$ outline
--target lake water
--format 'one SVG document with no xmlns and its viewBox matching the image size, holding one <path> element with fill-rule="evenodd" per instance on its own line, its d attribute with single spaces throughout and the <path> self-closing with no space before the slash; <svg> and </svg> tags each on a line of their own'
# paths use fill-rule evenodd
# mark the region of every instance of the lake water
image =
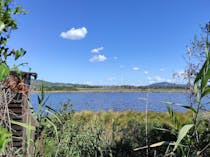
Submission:
<svg viewBox="0 0 210 157">
<path fill-rule="evenodd" d="M 65 102 L 69 99 L 71 99 L 71 103 L 73 104 L 73 109 L 77 111 L 90 110 L 97 111 L 102 110 L 106 111 L 110 110 L 121 111 L 126 110 L 145 111 L 146 109 L 146 103 L 145 98 L 148 98 L 148 110 L 154 111 L 157 112 L 163 112 L 167 111 L 165 102 L 173 102 L 175 103 L 188 105 L 188 95 L 184 93 L 150 93 L 128 92 L 115 92 L 113 93 L 49 93 L 45 96 L 49 96 L 48 103 L 46 103 L 50 105 L 54 108 L 59 109 L 60 107 L 59 103 L 60 104 L 61 102 Z M 36 111 L 38 109 L 37 102 L 37 94 L 31 94 L 31 100 L 32 104 Z M 184 110 L 183 108 L 176 105 L 172 105 L 175 110 L 183 112 Z M 210 109 L 210 106 L 209 108 L 206 109 Z"/>
</svg>

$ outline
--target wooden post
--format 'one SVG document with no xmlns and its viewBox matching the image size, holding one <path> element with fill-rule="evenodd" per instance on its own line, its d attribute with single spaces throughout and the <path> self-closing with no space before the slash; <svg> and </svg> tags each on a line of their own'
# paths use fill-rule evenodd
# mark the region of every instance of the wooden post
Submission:
<svg viewBox="0 0 210 157">
<path fill-rule="evenodd" d="M 21 73 L 23 81 L 18 76 L 18 80 L 14 78 L 12 83 L 10 80 L 7 82 L 9 86 L 7 87 L 9 88 L 14 88 L 11 90 L 15 90 L 17 93 L 13 100 L 12 100 L 8 106 L 10 113 L 10 119 L 19 122 L 32 125 L 33 126 L 38 127 L 38 124 L 36 118 L 32 115 L 28 102 L 29 102 L 30 90 L 30 84 L 31 76 L 37 77 L 36 73 L 31 73 L 23 72 Z M 13 147 L 16 147 L 17 149 L 21 149 L 24 157 L 27 157 L 27 136 L 30 136 L 31 139 L 29 148 L 31 156 L 33 156 L 34 152 L 34 146 L 35 132 L 33 131 L 30 132 L 30 135 L 27 135 L 27 129 L 21 126 L 14 124 L 11 125 L 12 131 L 12 141 Z M 17 77 L 18 74 L 15 72 L 11 72 L 10 74 L 11 78 L 13 77 Z M 16 80 L 19 82 L 14 82 L 14 80 Z"/>
</svg>

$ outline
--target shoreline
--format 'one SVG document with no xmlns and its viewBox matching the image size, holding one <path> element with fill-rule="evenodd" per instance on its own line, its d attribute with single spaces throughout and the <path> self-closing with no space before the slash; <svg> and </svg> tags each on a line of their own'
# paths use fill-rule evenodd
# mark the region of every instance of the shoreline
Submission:
<svg viewBox="0 0 210 157">
<path fill-rule="evenodd" d="M 138 93 L 186 93 L 188 92 L 184 89 L 80 89 L 76 91 L 65 91 L 61 90 L 49 91 L 45 91 L 45 93 L 127 93 L 131 92 Z M 42 91 L 33 91 L 32 89 L 31 93 L 39 93 Z"/>
</svg>

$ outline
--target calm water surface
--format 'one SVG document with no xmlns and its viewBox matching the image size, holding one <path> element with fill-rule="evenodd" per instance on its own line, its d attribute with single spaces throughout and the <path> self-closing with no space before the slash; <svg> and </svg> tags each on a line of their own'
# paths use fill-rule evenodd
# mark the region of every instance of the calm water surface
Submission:
<svg viewBox="0 0 210 157">
<path fill-rule="evenodd" d="M 188 100 L 188 95 L 183 93 L 148 93 L 128 92 L 119 92 L 114 93 L 49 93 L 45 96 L 49 96 L 48 103 L 48 104 L 57 109 L 61 108 L 59 104 L 62 102 L 66 102 L 70 98 L 73 105 L 73 109 L 77 111 L 88 110 L 98 111 L 101 110 L 107 111 L 111 109 L 111 110 L 120 111 L 126 110 L 145 111 L 146 109 L 146 101 L 143 99 L 148 97 L 148 110 L 154 111 L 157 112 L 163 111 L 163 112 L 167 111 L 166 106 L 164 102 L 173 102 L 181 104 L 186 104 L 187 106 Z M 31 100 L 32 104 L 37 111 L 38 108 L 36 104 L 37 104 L 37 94 L 32 94 L 31 96 Z M 178 111 L 184 111 L 184 109 L 178 106 L 174 105 L 173 104 L 174 109 Z"/>
</svg>

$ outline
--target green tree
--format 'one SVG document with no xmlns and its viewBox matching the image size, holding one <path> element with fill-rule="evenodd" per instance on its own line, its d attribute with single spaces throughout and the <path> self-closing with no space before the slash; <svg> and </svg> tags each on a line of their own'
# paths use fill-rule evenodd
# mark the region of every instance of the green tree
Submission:
<svg viewBox="0 0 210 157">
<path fill-rule="evenodd" d="M 8 61 L 8 57 L 13 57 L 15 61 L 19 59 L 20 57 L 25 55 L 26 51 L 22 48 L 18 49 L 11 49 L 8 45 L 8 41 L 10 38 L 12 30 L 13 31 L 18 29 L 17 22 L 15 18 L 16 16 L 21 14 L 25 14 L 27 12 L 19 5 L 15 5 L 14 1 L 12 0 L 0 0 L 0 71 L 0 81 L 1 81 L 5 79 L 9 72 L 9 67 L 7 61 Z"/>
<path fill-rule="evenodd" d="M 8 41 L 13 30 L 15 30 L 18 28 L 17 25 L 15 18 L 18 14 L 25 14 L 24 10 L 20 5 L 16 5 L 13 0 L 0 0 L 0 88 L 0 109 L 1 107 L 0 116 L 0 125 L 1 123 L 0 130 L 0 144 L 1 146 L 0 151 L 0 155 L 8 154 L 5 156 L 13 156 L 12 148 L 11 148 L 7 145 L 11 140 L 11 134 L 6 131 L 11 131 L 11 122 L 12 121 L 8 120 L 9 114 L 8 106 L 9 102 L 13 96 L 13 95 L 8 96 L 5 91 L 4 88 L 4 82 L 9 73 L 11 69 L 8 64 L 7 62 L 9 57 L 13 57 L 15 61 L 19 59 L 21 56 L 25 55 L 26 51 L 22 48 L 15 50 L 16 49 L 11 49 L 8 45 Z M 1 127 L 7 127 L 6 129 L 2 129 Z M 6 124 L 8 125 L 3 125 Z"/>
</svg>

